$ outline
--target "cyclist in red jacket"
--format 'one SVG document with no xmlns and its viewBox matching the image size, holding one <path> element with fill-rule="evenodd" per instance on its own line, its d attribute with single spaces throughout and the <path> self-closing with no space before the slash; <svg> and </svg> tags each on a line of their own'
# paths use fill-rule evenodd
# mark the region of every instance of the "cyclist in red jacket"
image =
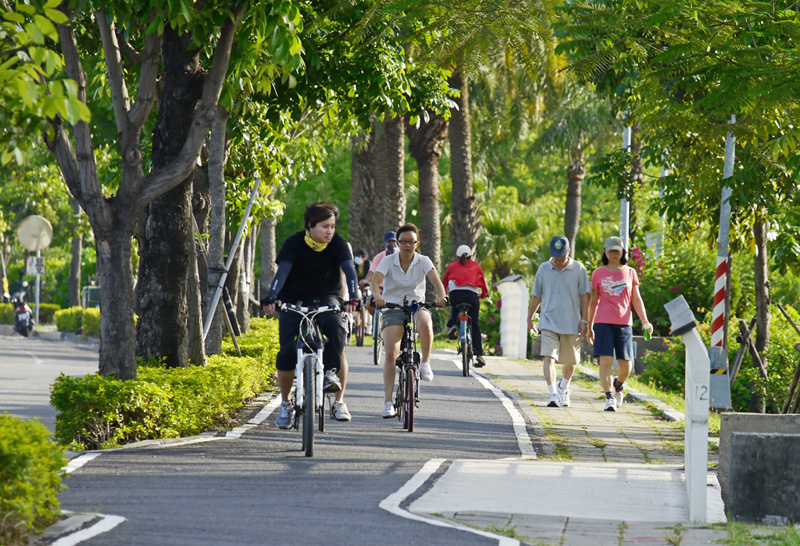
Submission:
<svg viewBox="0 0 800 546">
<path fill-rule="evenodd" d="M 462 303 L 467 303 L 471 305 L 469 313 L 472 326 L 472 334 L 473 352 L 476 357 L 475 367 L 483 367 L 485 363 L 483 356 L 482 342 L 479 322 L 480 308 L 479 298 L 484 298 L 489 294 L 483 271 L 479 264 L 471 259 L 472 251 L 468 245 L 460 245 L 456 251 L 457 260 L 451 263 L 447 268 L 444 275 L 443 282 L 448 291 L 451 307 L 451 318 L 447 325 L 451 327 L 451 338 L 458 323 L 457 312 L 457 306 Z"/>
</svg>

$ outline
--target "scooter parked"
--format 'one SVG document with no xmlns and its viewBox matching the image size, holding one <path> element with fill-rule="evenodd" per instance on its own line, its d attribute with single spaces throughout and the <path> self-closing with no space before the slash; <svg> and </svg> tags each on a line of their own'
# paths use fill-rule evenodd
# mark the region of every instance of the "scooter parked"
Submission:
<svg viewBox="0 0 800 546">
<path fill-rule="evenodd" d="M 33 330 L 35 322 L 32 311 L 26 301 L 27 291 L 15 292 L 11 299 L 14 310 L 14 324 L 15 330 L 23 336 L 27 338 Z"/>
</svg>

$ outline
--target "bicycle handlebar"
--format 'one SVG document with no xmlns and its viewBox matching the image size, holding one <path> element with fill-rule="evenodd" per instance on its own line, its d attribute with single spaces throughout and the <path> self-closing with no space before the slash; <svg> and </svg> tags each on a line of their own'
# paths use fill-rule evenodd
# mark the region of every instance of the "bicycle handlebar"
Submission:
<svg viewBox="0 0 800 546">
<path fill-rule="evenodd" d="M 411 302 L 407 302 L 403 304 L 395 304 L 390 302 L 386 302 L 382 308 L 395 309 L 403 310 L 405 309 L 412 310 L 416 307 L 417 309 L 422 308 L 428 309 L 435 307 L 440 307 L 434 302 L 419 302 L 413 301 Z M 446 302 L 445 306 L 448 304 Z"/>
<path fill-rule="evenodd" d="M 280 308 L 283 311 L 291 311 L 303 314 L 331 312 L 340 312 L 341 308 L 337 305 L 333 306 L 305 306 L 288 303 L 283 303 Z"/>
</svg>

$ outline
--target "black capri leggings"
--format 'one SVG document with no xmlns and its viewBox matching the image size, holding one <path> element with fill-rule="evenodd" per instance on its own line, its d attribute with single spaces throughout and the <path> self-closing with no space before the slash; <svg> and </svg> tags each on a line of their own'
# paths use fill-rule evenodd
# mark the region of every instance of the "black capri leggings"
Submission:
<svg viewBox="0 0 800 546">
<path fill-rule="evenodd" d="M 343 325 L 341 312 L 337 313 L 324 313 L 317 315 L 317 322 L 326 341 L 323 353 L 323 362 L 325 370 L 341 368 L 341 359 L 346 341 L 346 335 Z M 294 370 L 297 362 L 297 346 L 295 342 L 302 316 L 297 313 L 280 311 L 278 315 L 279 325 L 279 338 L 280 348 L 276 358 L 276 368 L 281 371 L 289 371 Z M 323 303 L 330 305 L 341 305 L 337 300 Z"/>
<path fill-rule="evenodd" d="M 451 290 L 449 294 L 451 309 L 451 320 L 453 325 L 458 329 L 458 311 L 457 306 L 462 303 L 467 303 L 471 305 L 469 315 L 471 319 L 472 331 L 473 351 L 476 356 L 483 356 L 481 333 L 479 321 L 480 311 L 480 303 L 478 294 L 470 290 Z"/>
</svg>

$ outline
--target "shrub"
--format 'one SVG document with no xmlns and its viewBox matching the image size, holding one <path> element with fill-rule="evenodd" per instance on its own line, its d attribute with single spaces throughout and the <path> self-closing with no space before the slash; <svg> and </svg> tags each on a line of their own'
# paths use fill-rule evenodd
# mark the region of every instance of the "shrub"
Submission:
<svg viewBox="0 0 800 546">
<path fill-rule="evenodd" d="M 13 305 L 9 303 L 0 303 L 0 324 L 14 324 L 14 312 Z"/>
<path fill-rule="evenodd" d="M 100 310 L 96 308 L 88 308 L 83 311 L 82 320 L 82 329 L 86 335 L 98 338 L 100 337 Z"/>
<path fill-rule="evenodd" d="M 499 292 L 491 290 L 486 298 L 481 300 L 480 326 L 482 335 L 484 336 L 483 348 L 486 355 L 501 355 L 500 340 L 500 317 L 501 301 Z"/>
<path fill-rule="evenodd" d="M 46 527 L 59 517 L 59 495 L 61 488 L 62 468 L 65 464 L 62 449 L 48 439 L 49 433 L 45 426 L 35 421 L 24 421 L 6 414 L 0 414 L 0 544 L 27 544 L 29 532 Z"/>
<path fill-rule="evenodd" d="M 39 324 L 51 324 L 54 319 L 54 315 L 57 311 L 61 309 L 60 305 L 48 303 L 40 303 L 39 308 Z"/>
<path fill-rule="evenodd" d="M 767 368 L 768 379 L 764 381 L 752 360 L 749 351 L 746 351 L 731 391 L 732 408 L 736 411 L 750 411 L 750 400 L 754 393 L 766 398 L 768 412 L 775 413 L 782 407 L 800 355 L 793 347 L 800 339 L 775 305 L 771 310 L 770 344 L 761 356 Z M 666 338 L 667 351 L 663 352 L 648 351 L 643 357 L 644 369 L 641 379 L 656 388 L 684 395 L 685 365 L 685 348 L 680 338 Z M 728 364 L 732 366 L 740 345 L 736 338 L 738 331 L 738 318 L 730 321 Z M 699 326 L 698 331 L 707 347 L 710 339 L 710 328 L 707 324 Z M 786 310 L 798 325 L 798 314 L 792 307 Z"/>
<path fill-rule="evenodd" d="M 83 307 L 77 306 L 56 311 L 54 315 L 58 331 L 67 332 L 75 332 L 81 328 L 83 317 Z"/>
<path fill-rule="evenodd" d="M 192 435 L 214 426 L 226 424 L 229 416 L 241 406 L 242 402 L 273 387 L 275 356 L 277 352 L 277 321 L 254 318 L 251 322 L 251 331 L 239 340 L 243 355 L 239 357 L 230 341 L 223 342 L 223 354 L 210 356 L 205 367 L 167 368 L 157 360 L 140 363 L 137 380 L 123 381 L 94 374 L 79 378 L 61 375 L 52 387 L 51 403 L 59 413 L 56 418 L 56 439 L 63 444 L 69 444 L 78 449 L 106 448 L 150 438 L 167 438 Z"/>
</svg>

